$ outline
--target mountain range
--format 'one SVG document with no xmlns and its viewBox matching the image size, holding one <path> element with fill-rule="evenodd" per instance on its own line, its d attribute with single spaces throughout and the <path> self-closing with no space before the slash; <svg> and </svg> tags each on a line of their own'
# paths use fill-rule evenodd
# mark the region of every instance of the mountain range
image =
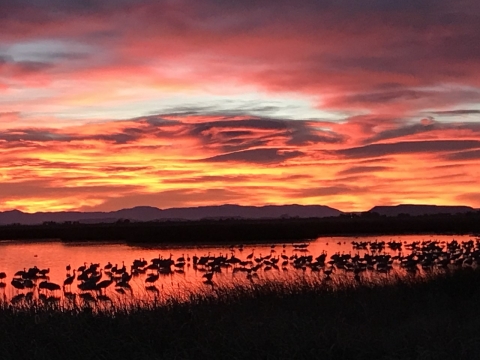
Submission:
<svg viewBox="0 0 480 360">
<path fill-rule="evenodd" d="M 198 207 L 161 209 L 154 207 L 142 206 L 110 212 L 48 212 L 26 213 L 17 210 L 0 212 L 0 225 L 16 223 L 23 224 L 40 224 L 44 222 L 64 222 L 68 221 L 72 222 L 76 221 L 84 223 L 114 222 L 123 219 L 135 221 L 174 220 L 189 220 L 235 218 L 257 219 L 266 218 L 298 217 L 302 218 L 337 216 L 343 212 L 327 206 L 317 205 L 310 205 L 304 206 L 300 205 L 264 206 L 259 207 L 251 206 L 227 205 L 221 205 L 219 206 L 206 206 Z"/>
<path fill-rule="evenodd" d="M 23 224 L 27 225 L 40 224 L 47 222 L 73 222 L 90 223 L 113 222 L 123 219 L 134 221 L 148 221 L 222 219 L 230 218 L 247 219 L 269 219 L 291 217 L 307 218 L 318 217 L 316 218 L 338 216 L 344 212 L 324 205 L 282 205 L 260 206 L 220 205 L 212 206 L 160 209 L 155 207 L 143 206 L 109 212 L 81 212 L 77 211 L 61 212 L 47 212 L 27 213 L 17 210 L 0 212 L 0 225 L 13 224 Z M 405 214 L 413 216 L 443 213 L 455 214 L 476 211 L 476 209 L 466 206 L 405 205 L 396 206 L 375 206 L 368 212 L 375 212 L 381 215 L 394 216 Z"/>
</svg>

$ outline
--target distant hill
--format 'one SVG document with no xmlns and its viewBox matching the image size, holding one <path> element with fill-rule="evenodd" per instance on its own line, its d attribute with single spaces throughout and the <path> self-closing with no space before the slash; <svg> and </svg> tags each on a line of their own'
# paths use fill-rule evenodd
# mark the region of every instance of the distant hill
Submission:
<svg viewBox="0 0 480 360">
<path fill-rule="evenodd" d="M 392 216 L 397 216 L 401 214 L 407 214 L 411 216 L 427 215 L 442 214 L 452 214 L 472 212 L 477 210 L 471 207 L 467 206 L 448 206 L 426 205 L 421 205 L 401 204 L 403 205 L 391 206 L 376 206 L 372 208 L 369 212 L 373 213 L 373 212 L 377 213 L 381 215 Z"/>
<path fill-rule="evenodd" d="M 76 221 L 86 223 L 114 222 L 123 219 L 128 219 L 134 221 L 177 220 L 189 220 L 235 218 L 256 219 L 267 218 L 298 217 L 302 218 L 338 216 L 343 212 L 336 209 L 320 205 L 310 205 L 306 206 L 298 205 L 268 206 L 257 207 L 251 206 L 227 205 L 219 206 L 205 206 L 201 207 L 161 209 L 154 207 L 143 206 L 109 212 L 49 212 L 25 213 L 17 210 L 0 212 L 0 225 L 17 223 L 22 224 L 40 224 L 44 222 L 64 222 L 68 221 L 72 222 Z"/>
</svg>

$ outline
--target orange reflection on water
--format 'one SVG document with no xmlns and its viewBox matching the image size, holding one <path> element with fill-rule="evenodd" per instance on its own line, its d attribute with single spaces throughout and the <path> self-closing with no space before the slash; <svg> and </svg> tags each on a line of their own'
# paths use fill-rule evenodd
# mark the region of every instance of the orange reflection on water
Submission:
<svg viewBox="0 0 480 360">
<path fill-rule="evenodd" d="M 72 271 L 83 265 L 88 266 L 93 263 L 99 263 L 102 274 L 102 280 L 108 280 L 104 267 L 107 263 L 120 267 L 124 265 L 130 274 L 134 260 L 143 258 L 150 264 L 152 259 L 171 258 L 177 263 L 180 256 L 185 259 L 185 267 L 173 266 L 170 274 L 161 274 L 154 284 L 158 291 L 148 292 L 145 281 L 149 274 L 156 274 L 155 270 L 131 277 L 131 290 L 121 291 L 112 284 L 103 293 L 113 299 L 132 298 L 145 300 L 154 297 L 179 296 L 204 289 L 210 289 L 204 283 L 207 270 L 201 266 L 195 267 L 193 263 L 193 256 L 217 256 L 235 257 L 242 261 L 249 259 L 255 264 L 255 260 L 267 256 L 278 260 L 278 269 L 275 267 L 268 269 L 266 265 L 258 270 L 258 278 L 291 281 L 297 274 L 303 276 L 325 276 L 319 272 L 314 272 L 310 269 L 295 269 L 292 265 L 291 256 L 312 255 L 314 259 L 323 252 L 327 253 L 327 261 L 336 253 L 341 254 L 346 253 L 363 256 L 367 251 L 352 249 L 352 241 L 360 242 L 365 241 L 386 241 L 407 242 L 432 240 L 443 241 L 468 241 L 470 236 L 409 235 L 404 236 L 352 237 L 323 237 L 310 242 L 306 249 L 300 249 L 291 243 L 245 245 L 244 247 L 225 245 L 204 245 L 178 246 L 170 244 L 146 247 L 140 246 L 131 246 L 121 243 L 90 243 L 30 242 L 8 241 L 0 242 L 0 272 L 5 272 L 7 277 L 2 281 L 7 285 L 0 290 L 4 292 L 4 298 L 10 299 L 29 290 L 16 290 L 10 283 L 15 273 L 20 270 L 27 270 L 35 266 L 48 271 L 48 281 L 62 285 L 67 276 L 66 266 L 70 264 Z M 215 284 L 226 284 L 240 282 L 247 282 L 247 273 L 233 270 L 238 266 L 221 267 L 221 272 L 214 274 L 212 279 Z M 75 280 L 71 286 L 64 289 L 70 292 L 79 294 L 83 292 L 77 286 L 79 281 Z M 383 252 L 397 256 L 398 251 L 389 250 L 387 246 Z M 38 294 L 39 278 L 33 291 L 35 298 Z M 61 290 L 54 295 L 62 297 Z M 98 292 L 92 291 L 93 296 L 98 296 Z M 282 267 L 281 263 L 285 261 L 289 262 Z M 409 253 L 404 247 L 403 254 Z M 369 276 L 375 276 L 372 272 Z"/>
</svg>

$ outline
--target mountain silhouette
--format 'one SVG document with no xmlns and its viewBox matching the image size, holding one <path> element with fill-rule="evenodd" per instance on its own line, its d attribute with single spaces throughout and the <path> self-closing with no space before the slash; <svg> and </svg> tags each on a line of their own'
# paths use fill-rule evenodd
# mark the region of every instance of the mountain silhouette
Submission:
<svg viewBox="0 0 480 360">
<path fill-rule="evenodd" d="M 448 206 L 426 205 L 404 204 L 393 206 L 376 206 L 372 208 L 369 212 L 373 213 L 373 212 L 377 213 L 381 215 L 392 216 L 397 216 L 401 214 L 407 214 L 411 216 L 431 215 L 438 214 L 452 214 L 472 212 L 477 210 L 473 208 L 468 206 Z"/>
<path fill-rule="evenodd" d="M 184 208 L 171 208 L 163 210 L 155 207 L 145 206 L 140 206 L 132 208 L 109 212 L 80 212 L 76 211 L 66 212 L 48 212 L 26 213 L 16 210 L 0 212 L 0 225 L 12 224 L 16 223 L 28 225 L 39 224 L 46 222 L 76 222 L 89 223 L 114 222 L 124 218 L 133 221 L 178 220 L 189 220 L 235 218 L 253 219 L 270 218 L 295 217 L 304 218 L 338 216 L 343 212 L 327 206 L 317 205 L 279 205 L 263 206 L 259 207 L 251 206 L 229 205 L 221 205 L 219 206 L 208 206 Z"/>
</svg>

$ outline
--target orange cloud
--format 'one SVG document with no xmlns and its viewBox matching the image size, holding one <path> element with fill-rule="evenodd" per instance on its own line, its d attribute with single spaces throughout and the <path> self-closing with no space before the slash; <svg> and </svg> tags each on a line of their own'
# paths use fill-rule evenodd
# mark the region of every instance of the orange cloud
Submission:
<svg viewBox="0 0 480 360">
<path fill-rule="evenodd" d="M 228 118 L 188 117 L 185 122 L 177 115 L 174 120 L 160 115 L 120 122 L 116 121 L 56 129 L 35 128 L 0 131 L 0 152 L 4 160 L 0 166 L 2 177 L 2 211 L 14 207 L 25 210 L 112 209 L 121 205 L 186 206 L 233 202 L 243 204 L 299 203 L 303 204 L 326 203 L 347 210 L 362 210 L 381 202 L 435 202 L 452 204 L 477 188 L 474 180 L 479 174 L 476 166 L 465 156 L 464 161 L 457 161 L 465 154 L 477 154 L 480 149 L 480 132 L 474 127 L 465 140 L 405 141 L 400 128 L 398 134 L 388 142 L 373 143 L 350 148 L 345 136 L 332 130 L 318 129 L 313 121 L 290 121 L 260 118 Z M 467 205 L 479 206 L 473 197 Z M 347 121 L 340 129 L 348 127 Z"/>
</svg>

